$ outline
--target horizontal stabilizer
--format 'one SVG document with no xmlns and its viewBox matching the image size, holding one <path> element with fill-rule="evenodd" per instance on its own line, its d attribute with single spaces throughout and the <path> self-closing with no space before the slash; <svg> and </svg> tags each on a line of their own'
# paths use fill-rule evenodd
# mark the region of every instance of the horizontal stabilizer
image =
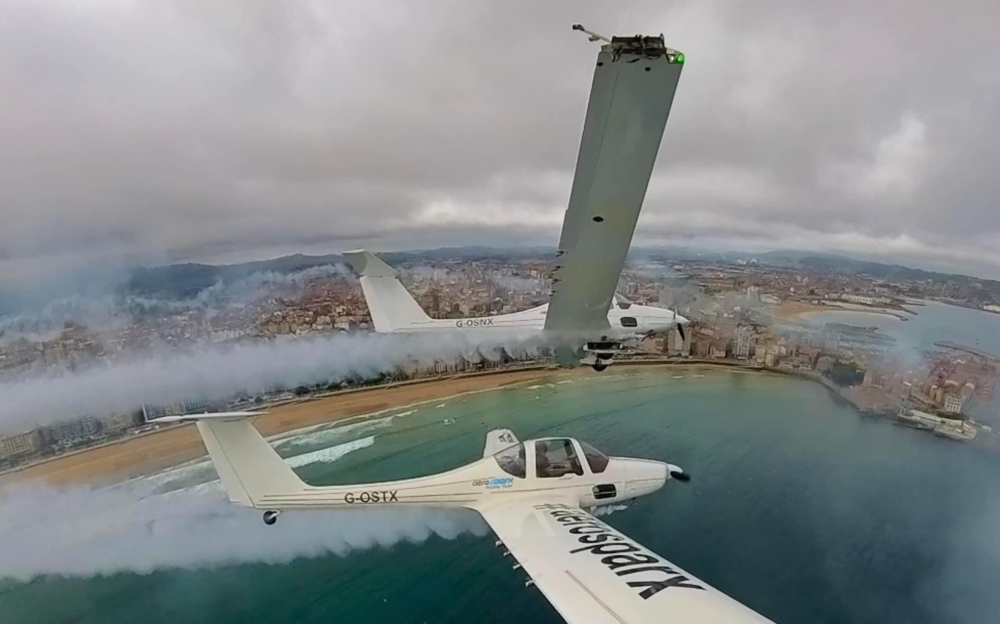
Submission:
<svg viewBox="0 0 1000 624">
<path fill-rule="evenodd" d="M 265 414 L 267 412 L 222 412 L 163 417 L 149 422 L 177 422 L 194 421 L 230 501 L 243 506 L 258 507 L 265 496 L 291 494 L 303 491 L 307 487 L 290 467 L 264 439 L 248 419 Z"/>
<path fill-rule="evenodd" d="M 372 253 L 364 250 L 355 250 L 353 251 L 347 251 L 342 254 L 360 276 L 365 277 L 396 277 L 398 272 Z"/>
<path fill-rule="evenodd" d="M 397 277 L 397 271 L 370 252 L 362 250 L 347 251 L 342 254 L 359 274 L 362 289 L 376 332 L 381 333 L 407 332 L 418 331 L 425 328 L 432 320 L 404 287 Z"/>
<path fill-rule="evenodd" d="M 223 412 L 166 416 L 154 419 L 148 422 L 153 423 L 188 422 L 193 422 L 201 420 L 209 420 L 222 421 L 239 420 L 256 417 L 267 414 L 267 411 L 247 412 L 241 412 Z"/>
</svg>

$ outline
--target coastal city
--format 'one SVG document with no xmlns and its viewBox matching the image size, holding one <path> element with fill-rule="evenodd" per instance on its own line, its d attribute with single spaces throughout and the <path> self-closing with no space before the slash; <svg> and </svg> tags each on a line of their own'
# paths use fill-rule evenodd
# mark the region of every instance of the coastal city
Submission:
<svg viewBox="0 0 1000 624">
<path fill-rule="evenodd" d="M 396 624 L 658 624 L 662 622 L 982 624 L 998 620 L 1000 565 L 1000 242 L 997 52 L 1000 3 L 689 2 L 92 2 L 14 0 L 2 3 L 0 245 L 0 624 L 105 624 L 390 622 Z"/>
<path fill-rule="evenodd" d="M 939 341 L 916 352 L 901 349 L 894 337 L 864 322 L 816 322 L 815 317 L 831 311 L 864 311 L 906 320 L 931 300 L 995 312 L 994 283 L 960 283 L 930 279 L 893 279 L 819 268 L 771 266 L 752 258 L 733 261 L 678 260 L 653 256 L 629 265 L 619 283 L 620 300 L 673 309 L 693 321 L 684 336 L 677 329 L 643 339 L 619 360 L 715 364 L 768 370 L 815 379 L 864 414 L 889 417 L 897 424 L 926 430 L 951 439 L 967 441 L 999 424 L 994 394 L 1000 358 L 973 345 Z M 357 278 L 345 266 L 327 265 L 284 274 L 253 275 L 254 289 L 218 283 L 211 287 L 222 294 L 208 303 L 203 297 L 151 302 L 150 298 L 126 300 L 108 322 L 65 319 L 60 326 L 25 326 L 0 336 L 0 381 L 129 361 L 150 352 L 177 351 L 277 340 L 299 340 L 371 331 L 369 312 Z M 507 367 L 552 364 L 545 351 L 498 360 L 467 358 L 425 366 L 402 366 L 375 379 L 334 379 L 324 383 L 231 397 L 220 404 L 197 396 L 180 396 L 166 404 L 143 404 L 123 413 L 87 414 L 23 432 L 6 432 L 0 439 L 0 464 L 10 466 L 112 440 L 154 427 L 148 422 L 161 416 L 234 407 L 260 406 L 353 387 Z M 431 318 L 456 318 L 516 312 L 547 302 L 552 262 L 542 254 L 496 254 L 473 258 L 409 255 L 399 264 L 401 280 Z"/>
</svg>

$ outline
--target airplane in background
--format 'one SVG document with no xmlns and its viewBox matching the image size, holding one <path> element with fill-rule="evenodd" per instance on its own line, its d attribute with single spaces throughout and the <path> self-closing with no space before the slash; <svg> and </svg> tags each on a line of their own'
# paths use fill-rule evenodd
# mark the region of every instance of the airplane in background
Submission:
<svg viewBox="0 0 1000 624">
<path fill-rule="evenodd" d="M 395 271 L 371 253 L 361 250 L 343 254 L 358 272 L 377 332 L 454 331 L 483 328 L 542 329 L 546 341 L 572 346 L 583 363 L 603 371 L 632 339 L 674 327 L 683 335 L 687 320 L 668 310 L 646 306 L 635 306 L 615 293 L 652 172 L 684 62 L 684 55 L 665 46 L 664 37 L 603 37 L 574 24 L 574 29 L 587 33 L 592 41 L 604 41 L 598 54 L 569 203 L 564 217 L 548 304 L 531 310 L 503 316 L 437 321 L 430 319 L 396 279 Z"/>
<path fill-rule="evenodd" d="M 231 503 L 263 510 L 263 522 L 273 526 L 282 512 L 295 510 L 396 507 L 465 508 L 480 513 L 514 561 L 529 577 L 525 585 L 537 587 L 568 624 L 640 624 L 657 622 L 766 623 L 771 622 L 593 516 L 588 510 L 604 505 L 626 503 L 659 490 L 670 480 L 685 481 L 689 479 L 680 467 L 658 461 L 607 456 L 583 442 L 565 436 L 521 441 L 507 428 L 488 432 L 482 458 L 450 471 L 415 479 L 339 486 L 311 486 L 303 482 L 248 420 L 265 412 L 236 412 L 166 417 L 156 422 L 195 422 Z"/>
<path fill-rule="evenodd" d="M 487 317 L 452 319 L 431 319 L 399 281 L 397 271 L 368 251 L 351 251 L 342 254 L 359 274 L 362 288 L 376 332 L 381 333 L 410 333 L 494 330 L 551 332 L 559 332 L 559 324 L 547 327 L 549 304 L 514 313 Z M 606 323 L 600 334 L 603 341 L 612 343 L 615 353 L 648 336 L 677 328 L 684 340 L 684 326 L 690 321 L 670 310 L 651 306 L 634 304 L 615 292 L 606 315 Z M 613 360 L 595 349 L 593 340 L 583 348 L 589 352 L 581 361 L 599 371 L 605 370 Z"/>
</svg>

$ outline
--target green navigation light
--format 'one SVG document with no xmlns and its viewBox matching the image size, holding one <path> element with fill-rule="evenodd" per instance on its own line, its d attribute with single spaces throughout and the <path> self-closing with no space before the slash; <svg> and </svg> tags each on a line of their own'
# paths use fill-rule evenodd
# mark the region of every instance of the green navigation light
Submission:
<svg viewBox="0 0 1000 624">
<path fill-rule="evenodd" d="M 678 64 L 683 64 L 685 61 L 685 55 L 682 53 L 677 53 L 677 54 L 675 58 L 675 62 Z"/>
</svg>

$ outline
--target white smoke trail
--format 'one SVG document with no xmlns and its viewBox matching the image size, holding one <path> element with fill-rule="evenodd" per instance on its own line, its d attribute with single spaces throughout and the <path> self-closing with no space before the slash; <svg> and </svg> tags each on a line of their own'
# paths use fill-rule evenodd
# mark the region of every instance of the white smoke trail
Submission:
<svg viewBox="0 0 1000 624">
<path fill-rule="evenodd" d="M 513 355 L 533 350 L 537 335 L 518 335 L 488 331 L 432 335 L 338 335 L 322 338 L 303 338 L 224 347 L 205 346 L 186 353 L 170 353 L 158 358 L 154 353 L 133 362 L 99 365 L 72 372 L 51 373 L 0 384 L 0 431 L 16 430 L 85 414 L 102 415 L 136 410 L 143 404 L 166 404 L 193 397 L 214 401 L 224 400 L 241 393 L 253 394 L 274 389 L 334 382 L 353 376 L 365 378 L 393 371 L 398 365 L 415 364 L 426 367 L 437 361 L 453 362 L 461 356 L 499 358 L 502 349 Z"/>
<path fill-rule="evenodd" d="M 241 563 L 284 563 L 296 558 L 346 553 L 375 546 L 390 546 L 401 541 L 420 542 L 433 535 L 451 539 L 464 532 L 485 534 L 485 523 L 474 513 L 455 510 L 376 509 L 285 513 L 276 527 L 265 527 L 258 511 L 230 505 L 209 461 L 200 461 L 102 489 L 75 488 L 63 490 L 28 484 L 0 490 L 0 544 L 4 544 L 0 565 L 0 578 L 27 580 L 42 575 L 89 576 L 127 571 L 141 573 L 167 568 L 200 568 Z M 348 454 L 375 445 L 376 436 L 369 436 L 287 458 L 288 465 L 297 466 L 336 462 Z"/>
<path fill-rule="evenodd" d="M 71 295 L 54 297 L 38 308 L 0 316 L 0 345 L 22 337 L 26 339 L 38 341 L 54 338 L 68 321 L 106 330 L 127 326 L 137 317 L 157 316 L 165 314 L 176 314 L 198 309 L 210 316 L 226 306 L 239 306 L 271 296 L 296 297 L 314 280 L 335 277 L 351 277 L 350 271 L 343 265 L 330 264 L 312 267 L 289 273 L 269 271 L 256 272 L 236 279 L 220 280 L 187 298 L 166 298 L 131 294 Z"/>
<path fill-rule="evenodd" d="M 590 510 L 592 515 L 596 517 L 602 517 L 609 516 L 618 511 L 623 511 L 628 509 L 630 505 L 624 504 L 613 504 L 611 505 L 604 505 L 596 507 Z"/>
<path fill-rule="evenodd" d="M 256 272 L 238 280 L 228 281 L 221 280 L 197 293 L 193 298 L 178 302 L 193 307 L 211 308 L 235 302 L 248 302 L 270 295 L 276 291 L 286 295 L 294 295 L 301 291 L 308 283 L 321 278 L 340 277 L 352 277 L 352 273 L 343 265 L 330 264 L 312 267 L 290 273 L 282 273 L 271 271 Z"/>
<path fill-rule="evenodd" d="M 490 277 L 499 288 L 516 292 L 528 293 L 535 292 L 540 292 L 545 288 L 546 282 L 540 279 L 495 273 Z"/>
<path fill-rule="evenodd" d="M 0 561 L 0 578 L 27 580 L 43 575 L 90 576 L 126 571 L 144 573 L 167 568 L 202 568 L 252 562 L 274 564 L 285 563 L 297 558 L 347 554 L 352 551 L 405 542 L 420 543 L 434 534 L 450 540 L 463 533 L 486 534 L 486 524 L 472 511 L 399 509 L 297 512 L 284 514 L 275 526 L 265 527 L 258 511 L 233 506 L 216 487 L 199 487 L 156 495 L 149 484 L 133 483 L 97 491 L 81 489 L 60 490 L 31 486 L 5 490 L 0 505 L 0 542 L 4 548 Z"/>
</svg>

